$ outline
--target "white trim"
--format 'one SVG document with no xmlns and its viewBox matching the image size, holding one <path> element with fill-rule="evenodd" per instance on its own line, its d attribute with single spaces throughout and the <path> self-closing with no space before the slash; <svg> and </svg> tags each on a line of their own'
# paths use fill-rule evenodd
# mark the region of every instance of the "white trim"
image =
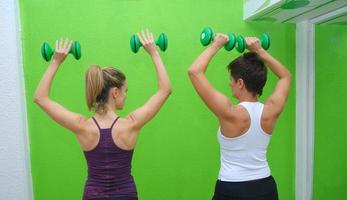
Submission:
<svg viewBox="0 0 347 200">
<path fill-rule="evenodd" d="M 20 90 L 21 103 L 22 123 L 23 127 L 23 131 L 22 138 L 23 136 L 24 153 L 24 157 L 26 180 L 26 199 L 29 200 L 33 200 L 34 198 L 33 188 L 32 181 L 31 160 L 30 155 L 29 129 L 27 118 L 27 109 L 26 104 L 27 106 L 26 97 L 26 90 L 24 76 L 24 71 L 22 51 L 22 33 L 20 15 L 20 9 L 19 2 L 20 1 L 16 0 L 14 4 L 16 14 L 15 19 L 16 17 L 16 25 L 17 29 L 16 31 L 17 33 L 16 38 L 18 58 L 18 62 L 20 78 L 20 86 L 19 90 Z"/>
<path fill-rule="evenodd" d="M 316 24 L 324 23 L 325 22 L 330 20 L 347 13 L 347 6 L 345 6 L 336 10 L 320 16 L 315 18 L 311 20 L 311 23 Z"/>
<path fill-rule="evenodd" d="M 0 61 L 1 59 L 0 67 L 1 71 L 0 76 L 0 109 L 2 113 L 0 116 L 0 133 L 2 133 L 0 143 L 0 187 L 1 199 L 33 200 L 33 196 L 30 159 L 28 136 L 28 128 L 26 108 L 25 92 L 22 57 L 19 3 L 17 0 L 0 0 Z"/>
<path fill-rule="evenodd" d="M 321 2 L 326 5 L 322 6 L 321 6 L 322 4 L 314 9 L 308 12 L 304 12 L 304 13 L 288 21 L 287 19 L 286 22 L 293 22 L 298 23 L 302 21 L 309 20 L 316 18 L 327 13 L 332 13 L 341 8 L 346 6 L 347 4 L 347 2 L 344 0 L 337 0 L 333 1 L 326 1 L 327 4 Z"/>
<path fill-rule="evenodd" d="M 296 29 L 296 80 L 296 200 L 311 200 L 312 198 L 313 163 L 314 155 L 314 87 L 314 79 L 315 53 L 314 49 L 315 37 L 314 24 L 308 21 L 304 21 L 297 24 Z"/>
<path fill-rule="evenodd" d="M 259 8 L 252 8 L 252 2 L 248 3 L 249 4 L 244 3 L 244 7 L 243 9 L 244 11 L 243 20 L 247 21 L 251 21 L 252 20 L 257 19 L 257 18 L 272 12 L 275 10 L 281 9 L 280 8 L 280 7 L 284 2 L 286 0 L 282 0 L 276 1 L 271 2 L 267 7 L 262 9 L 255 13 L 253 12 Z M 254 1 L 257 2 L 257 0 Z"/>
<path fill-rule="evenodd" d="M 314 123 L 315 113 L 314 109 L 315 105 L 315 31 L 315 25 L 326 22 L 347 13 L 347 6 L 343 7 L 309 20 L 307 20 L 297 23 L 296 28 L 296 106 L 296 200 L 312 200 L 313 184 L 314 156 Z"/>
</svg>

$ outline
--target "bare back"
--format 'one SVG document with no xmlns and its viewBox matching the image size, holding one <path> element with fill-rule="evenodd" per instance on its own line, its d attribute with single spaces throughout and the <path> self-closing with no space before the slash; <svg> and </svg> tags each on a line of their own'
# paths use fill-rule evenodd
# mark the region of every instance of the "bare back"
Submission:
<svg viewBox="0 0 347 200">
<path fill-rule="evenodd" d="M 231 107 L 229 115 L 231 116 L 228 120 L 228 118 L 224 119 L 220 119 L 221 132 L 222 132 L 224 136 L 229 137 L 231 138 L 240 136 L 247 132 L 250 126 L 251 120 L 250 121 L 250 116 L 248 112 L 243 106 L 240 105 L 231 106 Z M 270 107 L 265 105 L 264 104 L 264 109 L 261 118 L 261 127 L 264 131 L 270 135 L 271 135 L 277 119 L 278 117 L 276 114 L 272 112 Z"/>
<path fill-rule="evenodd" d="M 130 120 L 126 118 L 119 118 L 115 124 L 112 129 L 112 134 L 113 142 L 120 148 L 124 150 L 130 150 L 134 149 L 137 139 L 138 131 L 135 130 Z M 100 137 L 100 132 L 96 124 L 92 118 L 88 118 L 83 124 L 84 128 L 80 134 L 75 134 L 78 140 L 83 151 L 90 151 L 94 149 L 97 145 L 99 141 Z M 111 119 L 107 119 L 101 120 L 95 117 L 101 129 L 107 128 L 111 127 L 113 120 Z"/>
</svg>

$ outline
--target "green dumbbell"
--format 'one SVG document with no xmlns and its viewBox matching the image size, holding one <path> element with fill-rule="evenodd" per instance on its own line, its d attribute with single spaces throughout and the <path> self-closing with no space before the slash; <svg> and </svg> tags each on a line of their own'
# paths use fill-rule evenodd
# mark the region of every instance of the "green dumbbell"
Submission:
<svg viewBox="0 0 347 200">
<path fill-rule="evenodd" d="M 262 33 L 259 39 L 261 43 L 261 46 L 266 50 L 268 50 L 269 49 L 271 40 L 269 35 L 266 33 Z M 238 36 L 236 39 L 236 48 L 238 52 L 243 53 L 245 51 L 246 47 L 246 42 L 243 36 Z"/>
<path fill-rule="evenodd" d="M 206 27 L 208 28 L 204 28 L 200 35 L 200 41 L 203 46 L 206 46 L 210 44 L 213 40 L 215 36 L 215 35 L 210 27 Z M 235 47 L 236 41 L 236 36 L 233 34 L 227 34 L 229 38 L 229 42 L 223 47 L 228 51 L 230 51 Z"/>
<path fill-rule="evenodd" d="M 166 35 L 167 34 L 161 33 L 159 37 L 155 42 L 158 47 L 163 51 L 167 51 L 166 50 L 168 47 L 168 39 Z M 130 39 L 130 44 L 131 50 L 135 53 L 137 53 L 142 45 L 137 35 L 132 35 Z"/>
<path fill-rule="evenodd" d="M 41 54 L 45 61 L 50 61 L 54 53 L 54 49 L 51 48 L 47 42 L 44 42 L 41 48 Z M 81 57 L 81 47 L 79 42 L 75 41 L 72 44 L 71 48 L 69 52 L 69 53 L 73 55 L 76 60 L 79 60 Z"/>
</svg>

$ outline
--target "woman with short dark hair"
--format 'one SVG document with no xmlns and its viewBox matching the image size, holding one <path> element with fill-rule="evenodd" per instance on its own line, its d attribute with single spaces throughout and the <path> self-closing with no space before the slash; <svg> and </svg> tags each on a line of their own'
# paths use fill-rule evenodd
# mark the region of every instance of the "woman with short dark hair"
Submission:
<svg viewBox="0 0 347 200">
<path fill-rule="evenodd" d="M 227 97 L 218 91 L 210 84 L 205 75 L 205 72 L 210 61 L 220 48 L 224 46 L 229 40 L 227 35 L 221 34 L 217 34 L 212 45 L 205 49 L 205 51 L 197 58 L 188 71 L 189 76 L 196 91 L 210 110 L 215 114 L 219 121 L 220 127 L 217 132 L 221 155 L 221 165 L 213 199 L 214 200 L 277 200 L 278 197 L 276 184 L 274 179 L 271 175 L 266 156 L 268 144 L 270 140 L 275 123 L 283 109 L 289 93 L 291 77 L 290 72 L 267 52 L 262 47 L 258 39 L 253 37 L 246 38 L 247 48 L 252 52 L 244 54 L 231 62 L 228 66 L 231 81 L 230 85 L 233 96 L 240 102 L 234 106 Z M 258 97 L 262 95 L 262 91 L 267 79 L 267 69 L 265 63 L 279 79 L 275 89 L 271 95 L 264 103 L 258 102 Z"/>
</svg>

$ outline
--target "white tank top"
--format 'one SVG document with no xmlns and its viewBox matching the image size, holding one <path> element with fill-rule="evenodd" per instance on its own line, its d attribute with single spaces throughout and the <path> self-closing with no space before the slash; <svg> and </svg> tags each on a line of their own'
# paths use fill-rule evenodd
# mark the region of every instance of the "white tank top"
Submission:
<svg viewBox="0 0 347 200">
<path fill-rule="evenodd" d="M 259 102 L 243 102 L 238 105 L 244 106 L 250 116 L 250 126 L 246 133 L 242 134 L 241 136 L 230 138 L 222 135 L 220 128 L 218 130 L 218 140 L 220 144 L 221 162 L 221 166 L 219 174 L 219 180 L 223 181 L 234 182 L 246 181 L 259 179 L 268 177 L 271 173 L 268 164 L 266 156 L 267 152 L 267 147 L 272 136 L 264 132 L 261 126 L 261 117 L 264 105 Z"/>
</svg>

